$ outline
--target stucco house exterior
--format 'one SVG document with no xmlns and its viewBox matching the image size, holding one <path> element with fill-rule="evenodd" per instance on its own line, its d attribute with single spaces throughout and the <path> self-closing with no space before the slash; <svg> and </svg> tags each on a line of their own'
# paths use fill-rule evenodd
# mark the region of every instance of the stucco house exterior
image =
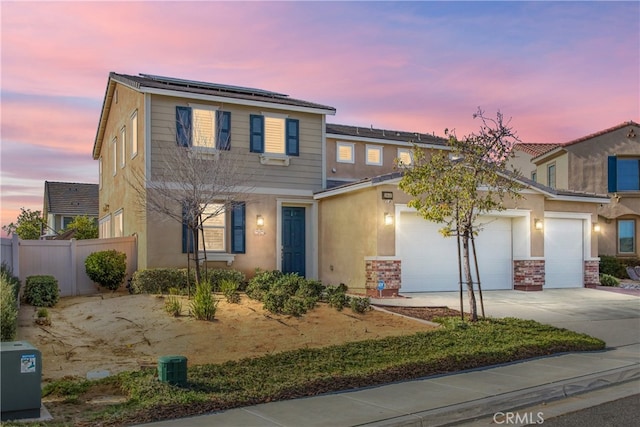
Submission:
<svg viewBox="0 0 640 427">
<path fill-rule="evenodd" d="M 99 164 L 100 238 L 134 235 L 138 236 L 138 268 L 186 266 L 184 229 L 178 221 L 162 220 L 151 212 L 145 212 L 131 187 L 132 175 L 141 173 L 150 189 L 161 174 L 163 156 L 179 147 L 193 147 L 189 124 L 207 115 L 225 136 L 225 145 L 216 139 L 210 146 L 247 155 L 243 167 L 259 176 L 251 189 L 252 197 L 237 210 L 226 212 L 209 225 L 218 237 L 207 244 L 207 260 L 212 266 L 236 268 L 251 277 L 256 268 L 293 272 L 331 284 L 346 283 L 353 292 L 376 294 L 379 280 L 385 281 L 384 295 L 416 291 L 456 290 L 458 286 L 455 239 L 440 239 L 437 225 L 425 222 L 406 206 L 410 198 L 397 188 L 403 167 L 411 167 L 413 146 L 428 150 L 448 149 L 445 139 L 434 135 L 326 123 L 327 116 L 336 114 L 333 107 L 296 99 L 271 91 L 148 75 L 136 76 L 110 73 L 92 156 Z M 545 287 L 594 286 L 598 283 L 597 237 L 592 232 L 599 205 L 608 203 L 608 198 L 549 188 L 525 178 L 524 198 L 509 204 L 506 210 L 483 217 L 484 231 L 477 241 L 485 289 L 541 290 Z"/>
<path fill-rule="evenodd" d="M 640 128 L 637 122 L 628 121 L 604 130 L 561 144 L 532 158 L 531 163 L 536 166 L 537 182 L 554 188 L 572 191 L 608 195 L 610 203 L 599 206 L 597 211 L 598 217 L 597 222 L 599 254 L 606 255 L 640 257 L 640 247 L 637 240 L 640 233 Z"/>
<path fill-rule="evenodd" d="M 63 182 L 45 181 L 44 185 L 43 216 L 47 223 L 47 228 L 44 232 L 45 236 L 50 235 L 52 236 L 63 231 L 72 220 L 77 216 L 86 216 L 98 220 L 98 184 Z"/>
</svg>

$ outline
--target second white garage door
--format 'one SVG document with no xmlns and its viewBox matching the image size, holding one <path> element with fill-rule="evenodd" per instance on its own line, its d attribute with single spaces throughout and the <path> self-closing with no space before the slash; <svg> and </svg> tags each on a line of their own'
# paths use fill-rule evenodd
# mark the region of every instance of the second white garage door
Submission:
<svg viewBox="0 0 640 427">
<path fill-rule="evenodd" d="M 560 288 L 583 287 L 584 258 L 583 221 L 578 219 L 550 218 L 545 218 L 544 227 L 545 284 L 543 288 Z"/>
<path fill-rule="evenodd" d="M 438 231 L 443 225 L 429 222 L 412 212 L 402 212 L 400 216 L 396 238 L 397 254 L 402 263 L 402 281 L 401 292 L 455 291 L 459 289 L 459 279 L 457 255 L 457 246 L 455 237 L 444 238 Z M 494 217 L 484 217 L 480 220 L 484 228 L 476 238 L 476 245 L 482 290 L 512 289 L 512 230 L 510 218 Z"/>
</svg>

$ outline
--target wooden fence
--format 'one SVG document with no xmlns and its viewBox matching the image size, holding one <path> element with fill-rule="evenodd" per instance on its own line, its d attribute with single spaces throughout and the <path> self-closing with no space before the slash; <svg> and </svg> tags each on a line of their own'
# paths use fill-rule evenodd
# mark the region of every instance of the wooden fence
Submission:
<svg viewBox="0 0 640 427">
<path fill-rule="evenodd" d="M 114 249 L 126 253 L 127 271 L 127 279 L 137 270 L 137 241 L 135 236 L 103 239 L 75 240 L 22 240 L 15 236 L 11 238 L 2 238 L 1 250 L 1 260 L 11 268 L 14 276 L 18 276 L 24 285 L 26 277 L 34 275 L 50 275 L 55 277 L 58 282 L 61 296 L 70 296 L 94 294 L 99 291 L 97 285 L 86 275 L 84 263 L 87 257 L 94 252 Z"/>
</svg>

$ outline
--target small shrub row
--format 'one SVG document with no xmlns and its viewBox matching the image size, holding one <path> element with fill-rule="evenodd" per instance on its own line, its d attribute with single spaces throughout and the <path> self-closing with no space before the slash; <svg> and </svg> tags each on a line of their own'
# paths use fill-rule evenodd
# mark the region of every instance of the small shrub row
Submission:
<svg viewBox="0 0 640 427">
<path fill-rule="evenodd" d="M 214 320 L 218 302 L 212 295 L 212 285 L 208 280 L 204 280 L 197 285 L 195 294 L 191 303 L 191 311 L 194 317 L 198 320 L 203 320 L 210 321 Z"/>
<path fill-rule="evenodd" d="M 189 294 L 188 283 L 191 288 L 191 293 L 195 293 L 195 272 L 192 270 L 173 268 L 152 268 L 134 272 L 131 282 L 131 292 L 135 294 L 168 294 L 172 288 L 179 294 L 184 295 Z M 245 277 L 242 272 L 232 269 L 213 269 L 203 273 L 202 281 L 208 281 L 214 292 L 222 290 L 221 285 L 224 281 L 229 281 L 237 284 L 237 291 L 241 290 L 244 286 Z"/>
<path fill-rule="evenodd" d="M 340 311 L 347 306 L 357 313 L 363 313 L 371 309 L 369 297 L 350 297 L 346 295 L 347 286 L 343 284 L 336 286 L 325 286 L 319 281 L 306 279 L 293 273 L 285 274 L 277 270 L 269 271 L 257 270 L 255 276 L 249 281 L 246 292 L 249 297 L 263 302 L 265 309 L 273 313 L 300 316 L 314 308 L 319 301 L 326 302 L 332 307 Z"/>
</svg>

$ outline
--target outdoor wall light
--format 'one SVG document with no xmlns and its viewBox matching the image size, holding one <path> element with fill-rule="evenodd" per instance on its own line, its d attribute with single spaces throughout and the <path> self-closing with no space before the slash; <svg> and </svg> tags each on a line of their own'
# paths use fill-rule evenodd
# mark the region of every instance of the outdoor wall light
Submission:
<svg viewBox="0 0 640 427">
<path fill-rule="evenodd" d="M 256 224 L 258 228 L 262 228 L 264 225 L 264 219 L 262 215 L 257 215 L 256 220 Z"/>
<path fill-rule="evenodd" d="M 534 225 L 536 230 L 542 230 L 543 228 L 543 220 L 539 219 L 535 219 L 534 221 Z"/>
<path fill-rule="evenodd" d="M 390 213 L 386 212 L 385 211 L 384 218 L 384 224 L 387 225 L 392 225 L 393 223 L 393 217 Z"/>
<path fill-rule="evenodd" d="M 599 223 L 594 223 L 593 226 L 593 230 L 594 232 L 599 233 L 601 231 L 601 227 Z"/>
</svg>

